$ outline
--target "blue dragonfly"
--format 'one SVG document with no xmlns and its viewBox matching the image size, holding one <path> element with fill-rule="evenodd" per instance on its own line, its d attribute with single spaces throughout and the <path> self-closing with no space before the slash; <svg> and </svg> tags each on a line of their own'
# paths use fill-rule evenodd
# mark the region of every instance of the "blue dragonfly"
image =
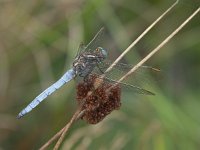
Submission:
<svg viewBox="0 0 200 150">
<path fill-rule="evenodd" d="M 37 106 L 45 99 L 54 92 L 67 83 L 73 79 L 77 78 L 79 79 L 83 79 L 85 78 L 96 70 L 102 74 L 104 73 L 104 69 L 108 67 L 111 64 L 107 62 L 104 62 L 108 55 L 107 50 L 101 47 L 96 46 L 96 44 L 103 31 L 103 27 L 95 36 L 86 47 L 84 44 L 80 44 L 78 51 L 72 65 L 72 68 L 65 72 L 65 74 L 57 81 L 45 90 L 40 94 L 29 104 L 19 113 L 17 117 L 18 119 L 22 117 L 28 113 Z M 142 88 L 129 84 L 124 83 L 120 83 L 120 84 L 128 87 L 128 86 L 135 90 L 137 93 L 150 95 L 154 95 L 155 94 L 151 92 Z M 120 69 L 118 70 L 130 69 L 130 66 L 125 64 L 117 64 L 116 63 L 115 68 Z M 105 77 L 105 79 L 109 81 L 110 82 L 116 82 L 116 81 L 110 78 Z"/>
</svg>

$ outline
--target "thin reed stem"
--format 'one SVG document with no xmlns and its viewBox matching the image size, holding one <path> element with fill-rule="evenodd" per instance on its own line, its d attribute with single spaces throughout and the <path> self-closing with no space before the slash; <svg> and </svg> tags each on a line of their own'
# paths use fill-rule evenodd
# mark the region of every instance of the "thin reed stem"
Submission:
<svg viewBox="0 0 200 150">
<path fill-rule="evenodd" d="M 69 129 L 73 123 L 75 121 L 79 120 L 83 115 L 85 111 L 78 111 L 81 109 L 78 109 L 74 114 L 70 121 L 71 122 L 69 122 L 58 132 L 48 141 L 38 150 L 43 150 L 47 149 L 47 147 L 51 144 L 63 134 L 61 133 L 68 132 L 65 130 L 69 130 Z M 78 112 L 78 116 L 77 114 Z"/>
<path fill-rule="evenodd" d="M 144 36 L 145 35 L 161 20 L 168 12 L 170 12 L 173 7 L 178 4 L 179 1 L 178 0 L 170 6 L 167 10 L 152 23 L 139 37 L 134 41 L 133 42 L 127 49 L 123 51 L 123 52 L 111 65 L 105 72 L 106 73 L 110 71 L 125 55 L 127 53 L 141 40 Z"/>
<path fill-rule="evenodd" d="M 38 150 L 44 150 L 53 142 L 60 137 L 60 136 L 63 132 L 66 126 L 64 127 L 58 132 L 47 142 Z"/>
<path fill-rule="evenodd" d="M 118 80 L 118 82 L 120 82 L 127 78 L 127 77 L 133 73 L 141 66 L 149 59 L 157 52 L 166 44 L 182 29 L 200 10 L 200 6 L 196 11 L 185 20 L 179 27 L 175 30 L 162 42 L 154 49 L 144 58 L 131 69 L 131 70 Z M 119 83 L 114 84 L 112 87 L 111 87 L 108 90 L 112 88 L 113 86 L 117 85 Z"/>
<path fill-rule="evenodd" d="M 104 78 L 106 73 L 107 73 L 122 59 L 126 53 L 127 53 L 141 40 L 143 36 L 147 34 L 150 29 L 152 29 L 156 24 L 157 23 L 169 12 L 171 11 L 174 6 L 178 4 L 179 0 L 178 0 L 170 6 L 167 10 L 152 23 L 138 38 L 129 46 L 128 47 L 111 65 L 110 68 L 109 66 L 105 72 L 105 74 L 103 74 L 100 76 L 101 80 L 99 78 L 95 83 L 94 89 L 97 89 L 100 85 L 101 87 L 102 81 L 103 83 L 103 78 Z M 85 99 L 91 95 L 92 95 L 92 92 L 88 92 L 87 96 L 83 99 L 83 104 L 85 101 Z M 119 83 L 116 83 L 107 90 L 108 91 L 114 86 Z"/>
<path fill-rule="evenodd" d="M 72 117 L 69 123 L 65 126 L 64 130 L 61 135 L 55 146 L 53 150 L 58 150 L 58 148 L 59 148 L 61 144 L 64 139 L 64 138 L 66 134 L 68 130 L 69 132 L 69 129 L 72 125 L 77 119 L 77 118 L 81 112 L 81 108 L 77 109 L 77 110 Z"/>
</svg>

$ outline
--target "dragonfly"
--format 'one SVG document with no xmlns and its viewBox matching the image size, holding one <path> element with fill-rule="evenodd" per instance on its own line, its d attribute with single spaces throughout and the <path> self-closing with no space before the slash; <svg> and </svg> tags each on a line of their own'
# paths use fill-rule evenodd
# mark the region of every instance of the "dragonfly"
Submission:
<svg viewBox="0 0 200 150">
<path fill-rule="evenodd" d="M 80 44 L 78 51 L 72 64 L 72 65 L 71 69 L 67 70 L 61 78 L 49 87 L 46 89 L 40 94 L 30 103 L 19 113 L 17 117 L 18 119 L 22 117 L 31 111 L 50 95 L 60 88 L 65 84 L 74 79 L 78 78 L 78 80 L 83 79 L 88 77 L 88 75 L 92 74 L 94 70 L 98 70 L 102 75 L 104 73 L 104 69 L 108 67 L 111 63 L 105 61 L 108 57 L 108 51 L 105 49 L 101 47 L 96 45 L 97 42 L 102 34 L 105 28 L 101 28 L 100 30 L 89 43 L 85 46 L 84 44 Z M 154 93 L 134 85 L 123 83 L 118 83 L 123 85 L 124 86 L 128 86 L 135 90 L 137 93 L 149 95 L 154 95 Z M 127 68 L 130 68 L 130 66 L 126 64 L 117 64 L 116 63 L 115 68 L 123 70 Z M 110 81 L 111 82 L 118 82 L 110 78 L 105 77 L 105 79 Z"/>
</svg>

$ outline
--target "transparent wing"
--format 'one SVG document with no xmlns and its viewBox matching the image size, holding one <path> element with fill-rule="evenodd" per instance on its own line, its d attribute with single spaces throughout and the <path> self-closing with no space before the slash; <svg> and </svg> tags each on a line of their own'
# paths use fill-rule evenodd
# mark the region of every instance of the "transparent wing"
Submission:
<svg viewBox="0 0 200 150">
<path fill-rule="evenodd" d="M 142 81 L 146 81 L 150 80 L 149 78 L 149 74 L 151 74 L 156 77 L 160 74 L 160 70 L 156 68 L 149 66 L 140 66 L 132 75 L 133 78 L 131 78 L 138 81 L 136 82 Z M 105 75 L 109 78 L 116 80 L 118 79 L 124 75 L 133 68 L 133 65 L 126 64 L 122 63 L 119 63 L 115 65 L 109 73 L 108 71 Z M 104 62 L 100 64 L 98 64 L 98 65 L 94 71 L 95 73 L 100 74 L 104 73 L 106 70 L 111 64 L 111 62 Z M 137 81 L 132 81 L 135 82 Z M 128 80 L 127 78 L 126 80 Z"/>
<path fill-rule="evenodd" d="M 119 83 L 122 87 L 126 89 L 130 90 L 135 93 L 139 94 L 154 95 L 154 93 L 140 87 L 141 85 L 144 86 L 144 85 L 152 82 L 152 78 L 148 75 L 151 74 L 156 75 L 160 70 L 156 68 L 149 66 L 143 66 L 139 67 L 137 71 L 131 76 L 127 79 L 126 79 L 122 82 L 120 82 L 120 84 L 117 80 L 119 79 L 129 71 L 133 66 L 128 64 L 119 63 L 115 65 L 111 71 L 105 74 L 105 79 L 109 82 L 115 83 Z M 112 64 L 109 62 L 104 62 L 100 64 L 98 64 L 98 65 L 93 72 L 93 73 L 98 74 L 104 74 L 105 70 Z"/>
<path fill-rule="evenodd" d="M 121 86 L 125 88 L 129 88 L 134 92 L 139 94 L 152 95 L 156 95 L 154 93 L 150 91 L 137 86 L 126 83 L 120 82 L 107 78 L 104 79 L 108 81 L 108 82 L 112 82 L 113 84 L 117 83 L 121 85 Z"/>
<path fill-rule="evenodd" d="M 119 70 L 123 71 L 121 72 L 126 72 L 133 68 L 133 65 L 122 63 L 118 63 L 112 68 Z M 112 62 L 104 61 L 103 63 L 99 64 L 100 69 L 105 70 L 110 66 L 111 66 Z M 153 66 L 147 66 L 143 65 L 145 66 L 140 66 L 139 69 L 145 69 L 153 71 L 160 72 L 160 69 L 152 67 Z M 112 70 L 111 71 L 112 73 Z"/>
<path fill-rule="evenodd" d="M 82 43 L 80 43 L 77 53 L 75 58 L 83 53 L 83 52 L 88 51 L 92 51 L 96 49 L 96 48 L 101 46 L 101 44 L 99 43 L 104 31 L 104 28 L 101 28 L 98 32 L 88 44 L 87 46 Z"/>
<path fill-rule="evenodd" d="M 82 43 L 80 43 L 79 46 L 77 53 L 75 58 L 81 54 L 82 53 L 83 53 L 86 48 L 86 46 Z"/>
<path fill-rule="evenodd" d="M 104 28 L 102 27 L 93 38 L 88 44 L 85 48 L 85 51 L 92 51 L 96 49 L 97 47 L 101 47 L 103 45 L 100 44 L 100 40 L 102 37 L 104 32 Z"/>
<path fill-rule="evenodd" d="M 18 114 L 17 118 L 21 118 L 22 117 L 26 114 L 28 113 L 34 108 L 41 102 L 54 92 L 66 83 L 73 79 L 75 77 L 75 73 L 73 69 L 68 70 L 57 82 L 56 82 L 48 88 L 45 90 L 39 95 L 25 108 Z"/>
</svg>

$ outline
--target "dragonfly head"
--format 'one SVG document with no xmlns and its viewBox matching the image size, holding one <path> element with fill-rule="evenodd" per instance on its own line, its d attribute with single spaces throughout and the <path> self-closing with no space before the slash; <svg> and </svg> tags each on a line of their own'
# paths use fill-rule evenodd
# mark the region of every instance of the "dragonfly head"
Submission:
<svg viewBox="0 0 200 150">
<path fill-rule="evenodd" d="M 108 52 L 107 54 L 107 50 L 103 49 L 105 48 L 99 47 L 97 49 L 96 47 L 96 51 L 98 56 L 101 60 L 105 60 L 103 59 L 107 58 Z"/>
</svg>

